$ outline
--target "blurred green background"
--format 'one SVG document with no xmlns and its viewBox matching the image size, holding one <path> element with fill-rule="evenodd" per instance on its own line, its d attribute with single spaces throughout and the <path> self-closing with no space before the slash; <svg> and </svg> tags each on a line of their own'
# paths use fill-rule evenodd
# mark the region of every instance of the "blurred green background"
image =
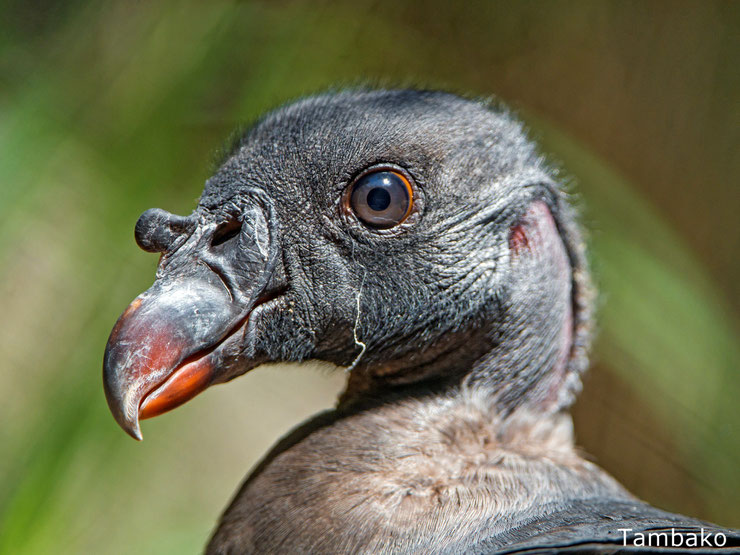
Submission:
<svg viewBox="0 0 740 555">
<path fill-rule="evenodd" d="M 109 330 L 127 303 L 152 282 L 157 258 L 137 250 L 131 233 L 138 214 L 154 205 L 185 214 L 194 208 L 215 152 L 234 127 L 287 100 L 326 88 L 360 84 L 425 85 L 485 96 L 496 94 L 520 113 L 547 153 L 571 176 L 589 233 L 594 270 L 602 292 L 595 362 L 575 411 L 578 444 L 640 497 L 665 508 L 740 528 L 740 295 L 739 226 L 740 4 L 728 2 L 307 2 L 0 2 L 0 530 L 0 553 L 196 553 L 202 548 L 213 524 L 246 472 L 280 435 L 307 416 L 332 404 L 344 377 L 323 367 L 266 367 L 202 395 L 179 410 L 144 424 L 145 442 L 135 443 L 118 428 L 107 410 L 101 384 L 101 359 Z"/>
</svg>

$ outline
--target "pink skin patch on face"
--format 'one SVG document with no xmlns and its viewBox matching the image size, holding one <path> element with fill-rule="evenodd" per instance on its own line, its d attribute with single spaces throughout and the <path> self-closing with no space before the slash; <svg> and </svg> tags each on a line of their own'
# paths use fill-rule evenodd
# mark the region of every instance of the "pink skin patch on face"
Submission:
<svg viewBox="0 0 740 555">
<path fill-rule="evenodd" d="M 518 224 L 510 228 L 509 245 L 513 253 L 519 254 L 524 250 L 529 248 L 529 240 L 524 225 Z"/>
<path fill-rule="evenodd" d="M 544 201 L 534 201 L 519 222 L 510 228 L 509 241 L 513 264 L 530 264 L 539 267 L 537 273 L 543 277 L 542 287 L 550 288 L 551 301 L 558 299 L 568 308 L 562 312 L 561 320 L 558 325 L 557 340 L 558 349 L 554 366 L 549 373 L 552 377 L 545 393 L 545 403 L 556 402 L 562 385 L 566 377 L 568 365 L 570 359 L 574 332 L 573 325 L 571 267 L 567 252 L 550 209 Z"/>
</svg>

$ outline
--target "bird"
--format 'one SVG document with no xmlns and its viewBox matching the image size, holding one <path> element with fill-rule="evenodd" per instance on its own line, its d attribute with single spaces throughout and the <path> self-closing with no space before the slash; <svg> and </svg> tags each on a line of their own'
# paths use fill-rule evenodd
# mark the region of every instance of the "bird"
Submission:
<svg viewBox="0 0 740 555">
<path fill-rule="evenodd" d="M 207 546 L 206 553 L 554 553 L 675 552 L 696 547 L 709 552 L 740 549 L 740 532 L 655 508 L 635 497 L 576 448 L 569 408 L 579 392 L 593 334 L 595 297 L 577 212 L 558 170 L 542 155 L 517 117 L 502 104 L 441 91 L 414 89 L 337 90 L 303 98 L 268 113 L 237 137 L 204 189 L 194 213 L 182 217 L 157 208 L 145 211 L 135 225 L 135 240 L 143 250 L 161 255 L 153 285 L 129 305 L 112 328 L 103 362 L 104 391 L 114 419 L 132 437 L 141 439 L 140 422 L 183 404 L 212 385 L 227 382 L 264 363 L 321 360 L 345 369 L 348 382 L 335 407 L 317 415 L 281 439 L 247 478 L 223 514 Z"/>
</svg>

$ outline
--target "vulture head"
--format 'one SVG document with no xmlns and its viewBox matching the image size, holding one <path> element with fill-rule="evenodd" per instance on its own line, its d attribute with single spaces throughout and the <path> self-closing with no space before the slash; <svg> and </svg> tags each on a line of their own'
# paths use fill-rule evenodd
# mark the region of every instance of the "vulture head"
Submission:
<svg viewBox="0 0 740 555">
<path fill-rule="evenodd" d="M 445 93 L 424 91 L 388 90 L 328 94 L 305 99 L 269 114 L 243 135 L 207 185 L 193 214 L 179 217 L 158 208 L 145 211 L 135 226 L 136 243 L 146 251 L 161 253 L 155 283 L 126 308 L 110 334 L 104 358 L 104 387 L 109 406 L 118 423 L 132 436 L 141 439 L 139 421 L 179 406 L 212 385 L 232 379 L 263 363 L 317 359 L 348 368 L 348 384 L 342 403 L 464 384 L 489 390 L 503 413 L 524 405 L 544 411 L 557 411 L 571 403 L 585 365 L 590 323 L 590 291 L 581 242 L 572 214 L 552 172 L 526 137 L 520 124 L 503 110 Z"/>
</svg>

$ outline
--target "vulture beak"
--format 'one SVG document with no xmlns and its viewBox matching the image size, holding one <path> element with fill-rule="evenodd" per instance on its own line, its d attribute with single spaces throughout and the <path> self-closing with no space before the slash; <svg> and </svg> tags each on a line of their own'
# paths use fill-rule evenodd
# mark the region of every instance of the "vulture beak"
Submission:
<svg viewBox="0 0 740 555">
<path fill-rule="evenodd" d="M 214 383 L 228 379 L 224 372 L 240 358 L 250 337 L 249 316 L 272 273 L 271 253 L 275 251 L 274 241 L 268 239 L 268 245 L 256 245 L 253 239 L 263 243 L 265 237 L 272 239 L 267 220 L 261 210 L 252 210 L 250 220 L 245 219 L 238 241 L 252 243 L 252 249 L 240 244 L 227 256 L 222 249 L 213 249 L 210 233 L 194 234 L 176 250 L 168 264 L 161 267 L 154 285 L 134 300 L 119 318 L 110 335 L 105 352 L 103 368 L 104 389 L 109 407 L 118 424 L 135 439 L 142 440 L 139 420 L 154 417 L 185 403 Z M 147 250 L 160 250 L 164 245 L 152 245 L 151 238 L 140 238 L 141 220 L 148 216 L 156 226 L 162 223 L 164 211 L 159 211 L 154 219 L 147 211 L 137 225 L 137 242 Z M 160 237 L 172 236 L 171 225 Z M 234 263 L 239 263 L 239 271 L 233 271 Z"/>
<path fill-rule="evenodd" d="M 159 415 L 184 403 L 211 385 L 215 376 L 216 359 L 214 352 L 223 340 L 236 331 L 243 319 L 238 308 L 231 304 L 227 295 L 206 283 L 175 283 L 157 284 L 134 300 L 119 318 L 109 338 L 104 357 L 104 387 L 109 407 L 120 426 L 134 438 L 141 439 L 138 420 Z"/>
</svg>

